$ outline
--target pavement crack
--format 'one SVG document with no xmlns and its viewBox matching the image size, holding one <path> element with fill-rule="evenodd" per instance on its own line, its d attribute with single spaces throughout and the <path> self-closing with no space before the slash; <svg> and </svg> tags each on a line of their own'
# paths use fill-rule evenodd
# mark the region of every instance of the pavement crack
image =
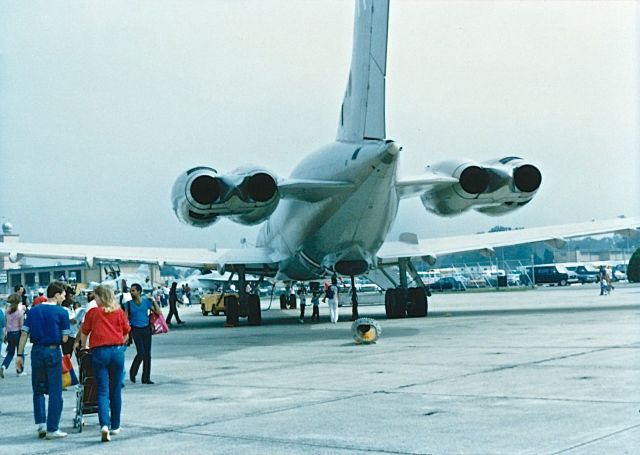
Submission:
<svg viewBox="0 0 640 455">
<path fill-rule="evenodd" d="M 640 423 L 632 426 L 619 430 L 615 432 L 600 436 L 576 445 L 554 452 L 553 452 L 548 455 L 555 455 L 575 450 L 589 445 L 612 437 L 626 432 L 635 429 L 640 428 Z"/>
</svg>

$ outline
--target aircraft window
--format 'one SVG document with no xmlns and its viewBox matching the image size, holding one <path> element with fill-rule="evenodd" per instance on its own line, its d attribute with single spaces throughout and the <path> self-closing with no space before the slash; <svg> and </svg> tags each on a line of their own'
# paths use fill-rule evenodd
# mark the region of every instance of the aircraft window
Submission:
<svg viewBox="0 0 640 455">
<path fill-rule="evenodd" d="M 356 149 L 353 154 L 351 158 L 353 160 L 355 160 L 357 157 L 361 149 L 361 147 L 360 147 Z"/>
</svg>

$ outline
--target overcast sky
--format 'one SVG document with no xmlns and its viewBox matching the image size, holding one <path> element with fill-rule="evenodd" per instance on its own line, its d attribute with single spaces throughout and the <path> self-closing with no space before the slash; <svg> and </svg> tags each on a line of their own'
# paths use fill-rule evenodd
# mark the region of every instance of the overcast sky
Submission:
<svg viewBox="0 0 640 455">
<path fill-rule="evenodd" d="M 245 163 L 261 164 L 285 177 L 302 157 L 334 139 L 351 56 L 354 1 L 243 0 L 205 1 L 0 1 L 0 217 L 10 220 L 24 242 L 89 243 L 156 246 L 238 246 L 241 236 L 253 243 L 257 230 L 224 220 L 205 230 L 179 224 L 171 209 L 169 190 L 180 172 L 197 165 L 208 165 L 225 172 Z M 425 212 L 419 201 L 403 201 L 390 238 L 404 231 L 415 231 L 422 237 L 472 233 L 498 225 L 527 227 L 640 214 L 640 180 L 638 3 L 632 2 L 437 2 L 392 0 L 390 8 L 387 90 L 387 135 L 404 147 L 399 170 L 402 176 L 420 173 L 426 164 L 454 157 L 467 157 L 479 161 L 513 155 L 524 157 L 543 170 L 543 184 L 533 202 L 514 214 L 493 218 L 474 213 L 444 220 Z"/>
</svg>

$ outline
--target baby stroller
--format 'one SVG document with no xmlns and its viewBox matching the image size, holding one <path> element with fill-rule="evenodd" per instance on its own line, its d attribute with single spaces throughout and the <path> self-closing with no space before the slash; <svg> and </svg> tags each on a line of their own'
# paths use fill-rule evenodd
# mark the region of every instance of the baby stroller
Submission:
<svg viewBox="0 0 640 455">
<path fill-rule="evenodd" d="M 79 364 L 80 377 L 79 378 L 79 383 L 76 387 L 76 400 L 75 415 L 73 421 L 73 427 L 78 429 L 79 433 L 83 431 L 84 420 L 83 416 L 86 414 L 93 414 L 98 412 L 97 399 L 97 383 L 91 365 L 91 352 L 86 350 L 80 350 L 77 356 Z"/>
</svg>

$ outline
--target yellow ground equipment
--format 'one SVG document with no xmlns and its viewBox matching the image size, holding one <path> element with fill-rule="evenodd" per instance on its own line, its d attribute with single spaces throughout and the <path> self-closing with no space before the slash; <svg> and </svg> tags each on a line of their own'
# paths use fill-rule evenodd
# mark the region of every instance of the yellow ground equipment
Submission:
<svg viewBox="0 0 640 455">
<path fill-rule="evenodd" d="M 212 293 L 204 294 L 201 299 L 201 308 L 202 314 L 206 316 L 210 313 L 216 316 L 221 314 L 226 314 L 225 307 L 224 297 L 231 296 L 235 296 L 237 300 L 240 296 L 236 293 L 225 293 L 216 292 Z"/>
</svg>

